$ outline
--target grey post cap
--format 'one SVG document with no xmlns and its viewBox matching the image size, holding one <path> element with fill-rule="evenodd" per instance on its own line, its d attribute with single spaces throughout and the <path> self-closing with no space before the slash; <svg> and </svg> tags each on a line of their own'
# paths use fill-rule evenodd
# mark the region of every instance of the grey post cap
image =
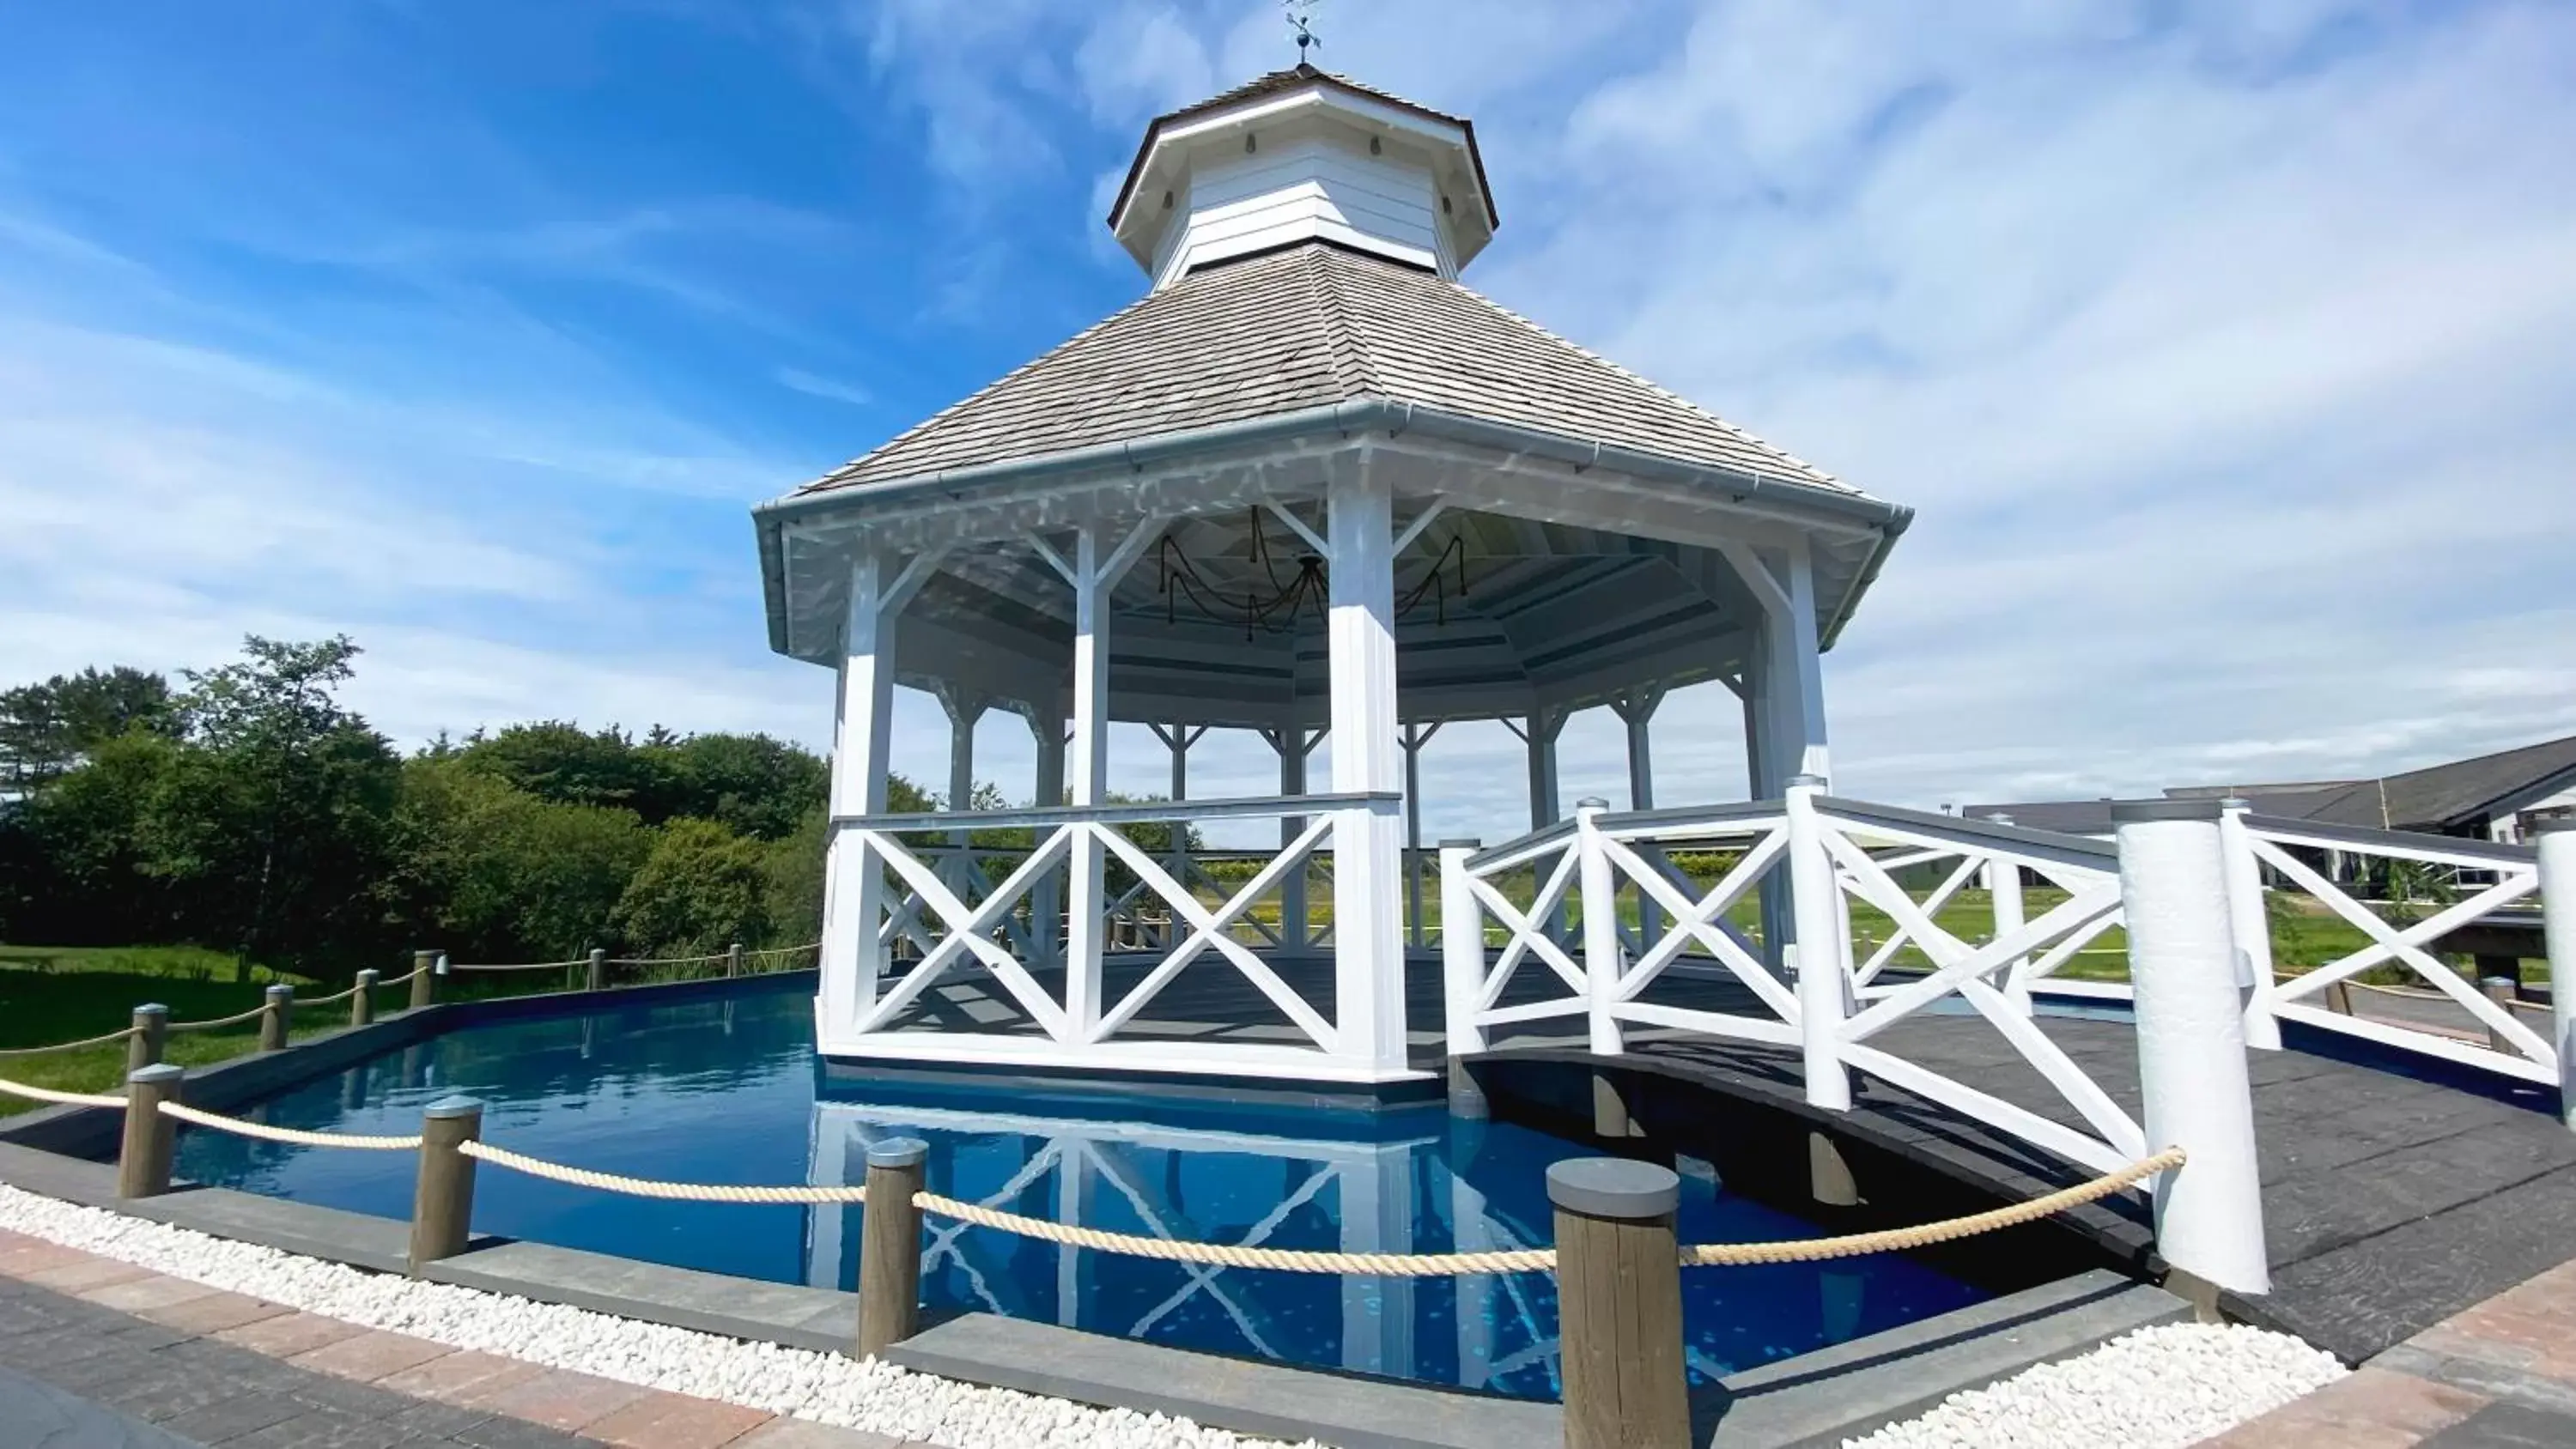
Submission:
<svg viewBox="0 0 2576 1449">
<path fill-rule="evenodd" d="M 291 996 L 293 989 L 291 985 L 281 983 L 269 985 L 266 989 L 265 994 L 270 997 Z"/>
<path fill-rule="evenodd" d="M 2487 975 L 2480 978 L 2480 987 L 2520 987 L 2517 977 L 2503 975 Z"/>
<path fill-rule="evenodd" d="M 185 1076 L 185 1069 L 179 1065 L 167 1063 L 158 1063 L 133 1070 L 126 1076 L 129 1083 L 155 1084 L 176 1081 Z"/>
<path fill-rule="evenodd" d="M 374 968 L 363 968 L 355 973 L 356 977 L 363 978 L 375 978 L 380 976 L 380 972 Z"/>
<path fill-rule="evenodd" d="M 1438 843 L 1440 849 L 1461 849 L 1474 850 L 1481 849 L 1481 839 L 1468 837 L 1455 837 L 1441 839 Z"/>
<path fill-rule="evenodd" d="M 453 1095 L 430 1103 L 424 1110 L 424 1115 L 429 1118 L 446 1119 L 474 1116 L 479 1117 L 486 1106 L 481 1100 L 461 1095 Z"/>
<path fill-rule="evenodd" d="M 2216 822 L 2221 816 L 2221 802 L 2214 798 L 2168 798 L 2111 802 L 2109 813 L 2113 824 L 2189 821 Z"/>
<path fill-rule="evenodd" d="M 170 1009 L 166 1004 L 156 1003 L 146 1003 L 134 1007 L 134 1014 L 152 1014 L 167 1015 Z"/>
<path fill-rule="evenodd" d="M 866 1161 L 871 1168 L 881 1167 L 892 1169 L 907 1168 L 920 1165 L 926 1159 L 928 1144 L 921 1139 L 906 1137 L 888 1139 L 869 1145 Z"/>
<path fill-rule="evenodd" d="M 1608 810 L 1609 802 L 1605 798 L 1598 796 L 1587 796 L 1579 799 L 1576 803 L 1578 809 Z"/>
<path fill-rule="evenodd" d="M 2576 816 L 2550 817 L 2535 823 L 2532 829 L 2534 835 L 2544 835 L 2566 832 L 2576 831 Z"/>
<path fill-rule="evenodd" d="M 1596 1157 L 1561 1160 L 1547 1168 L 1546 1185 L 1549 1199 L 1555 1206 L 1593 1217 L 1626 1220 L 1650 1220 L 1676 1211 L 1679 1179 L 1672 1170 L 1656 1164 L 1629 1159 Z"/>
</svg>

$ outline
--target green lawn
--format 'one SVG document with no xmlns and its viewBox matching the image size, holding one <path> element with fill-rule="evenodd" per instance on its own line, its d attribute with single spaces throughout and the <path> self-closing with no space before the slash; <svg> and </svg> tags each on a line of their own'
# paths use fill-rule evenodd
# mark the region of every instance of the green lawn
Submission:
<svg viewBox="0 0 2576 1449">
<path fill-rule="evenodd" d="M 102 948 L 83 965 L 35 970 L 16 965 L 28 957 L 28 947 L 0 950 L 0 1049 L 48 1044 L 98 1035 L 127 1026 L 134 1006 L 155 1001 L 169 1006 L 173 1021 L 203 1020 L 232 1015 L 262 1003 L 267 975 L 252 983 L 232 983 L 228 956 L 218 980 L 198 979 L 183 947 L 162 958 L 158 948 L 121 948 L 141 964 L 179 964 L 178 974 L 111 969 L 96 958 L 115 954 L 118 948 Z M 122 1041 L 75 1051 L 23 1057 L 0 1057 L 0 1077 L 55 1089 L 90 1092 L 113 1091 L 123 1079 L 126 1047 Z M 248 1053 L 257 1047 L 257 1021 L 219 1029 L 170 1035 L 166 1059 L 187 1066 L 208 1065 Z M 310 1037 L 347 1023 L 348 1002 L 297 1009 L 290 1024 L 290 1038 Z M 32 1110 L 40 1104 L 0 1094 L 0 1116 Z M 397 1004 L 387 992 L 379 997 L 379 1009 Z"/>
</svg>

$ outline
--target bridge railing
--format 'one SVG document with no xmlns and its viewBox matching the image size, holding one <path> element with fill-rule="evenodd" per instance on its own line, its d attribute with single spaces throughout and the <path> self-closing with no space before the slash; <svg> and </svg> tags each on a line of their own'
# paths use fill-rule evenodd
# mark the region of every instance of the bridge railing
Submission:
<svg viewBox="0 0 2576 1449">
<path fill-rule="evenodd" d="M 2288 1021 L 2543 1085 L 2561 1085 L 2571 993 L 2555 989 L 2555 966 L 2570 958 L 2566 947 L 2554 954 L 2552 1002 L 2546 1015 L 2519 1001 L 2510 982 L 2491 996 L 2435 954 L 2445 940 L 2513 908 L 2542 901 L 2548 873 L 2560 876 L 2558 916 L 2576 915 L 2576 870 L 2544 867 L 2544 850 L 2563 859 L 2571 839 L 2542 847 L 2340 826 L 2254 814 L 2232 800 L 2221 817 L 2221 833 L 2227 855 L 2233 928 L 2247 983 L 2246 1034 L 2252 1046 L 2278 1048 L 2281 1022 Z M 2281 906 L 2302 898 L 2362 936 L 2362 945 L 2332 960 L 2290 975 L 2276 969 L 2273 937 Z M 2400 878 L 2412 872 L 2436 879 L 2457 899 L 2425 901 L 2416 919 L 2394 918 L 2360 894 L 2359 882 Z M 2352 992 L 2362 972 L 2393 968 L 2418 989 L 2418 999 L 2371 1011 Z M 2340 858 L 2355 883 L 2340 881 L 2319 862 Z M 2281 883 L 2267 891 L 2266 875 Z"/>
</svg>

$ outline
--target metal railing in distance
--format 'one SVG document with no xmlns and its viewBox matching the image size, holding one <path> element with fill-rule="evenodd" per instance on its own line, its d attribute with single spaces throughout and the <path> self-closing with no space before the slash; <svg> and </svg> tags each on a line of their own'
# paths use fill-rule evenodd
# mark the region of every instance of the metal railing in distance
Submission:
<svg viewBox="0 0 2576 1449">
<path fill-rule="evenodd" d="M 2493 999 L 2434 954 L 2435 945 L 2510 908 L 2549 902 L 2549 877 L 2557 876 L 2559 909 L 2545 914 L 2543 929 L 2576 912 L 2576 858 L 2560 830 L 2538 847 L 2401 832 L 2362 829 L 2253 814 L 2231 801 L 2222 819 L 2237 944 L 2251 991 L 2245 1011 L 2248 1042 L 2264 1049 L 2280 1046 L 2279 1022 L 2289 1021 L 2542 1085 L 2564 1086 L 2571 994 L 2552 989 L 2552 1017 L 2537 1030 L 2506 1002 Z M 2284 975 L 2274 967 L 2273 904 L 2300 895 L 2361 935 L 2364 945 L 2306 971 Z M 2419 920 L 2391 920 L 2334 877 L 2331 860 L 2339 860 L 2365 880 L 2384 873 L 2430 868 L 2454 880 L 2485 877 L 2453 901 L 2428 903 Z M 2396 967 L 2484 1033 L 2485 1043 L 2445 1032 L 2419 1004 L 2415 1018 L 2345 1009 L 2360 972 Z M 2267 891 L 2266 876 L 2281 884 Z"/>
</svg>

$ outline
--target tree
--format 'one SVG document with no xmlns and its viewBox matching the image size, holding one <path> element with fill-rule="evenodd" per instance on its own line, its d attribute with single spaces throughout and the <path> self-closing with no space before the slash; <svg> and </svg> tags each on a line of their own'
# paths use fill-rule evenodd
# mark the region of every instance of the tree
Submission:
<svg viewBox="0 0 2576 1449">
<path fill-rule="evenodd" d="M 764 898 L 768 875 L 762 843 L 739 836 L 714 821 L 682 818 L 661 828 L 650 855 L 628 884 L 614 916 L 618 935 L 638 954 L 650 956 L 690 956 L 720 953 L 730 942 L 765 940 L 769 926 Z"/>
<path fill-rule="evenodd" d="M 349 969 L 345 957 L 375 951 L 382 931 L 374 906 L 384 858 L 385 830 L 399 782 L 399 762 L 386 741 L 336 702 L 335 689 L 351 677 L 358 648 L 346 635 L 307 644 L 246 637 L 242 662 L 182 674 L 190 688 L 175 701 L 183 743 L 136 822 L 143 872 L 167 883 L 195 939 L 234 951 L 242 979 L 253 957 L 310 971 Z"/>
<path fill-rule="evenodd" d="M 825 803 L 829 769 L 822 759 L 799 747 L 763 734 L 707 734 L 675 739 L 665 737 L 642 748 L 664 760 L 676 787 L 672 813 L 719 821 L 738 834 L 776 840 L 793 832 L 806 814 Z"/>
<path fill-rule="evenodd" d="M 406 762 L 391 831 L 391 870 L 383 892 L 393 918 L 409 931 L 412 944 L 438 946 L 459 960 L 497 962 L 572 958 L 603 941 L 627 884 L 652 850 L 652 835 L 631 810 L 541 800 L 452 756 L 423 755 Z"/>
<path fill-rule="evenodd" d="M 169 687 L 162 675 L 119 665 L 106 671 L 93 668 L 0 692 L 0 787 L 22 795 L 69 772 L 104 744 L 136 729 L 166 733 L 173 723 Z"/>
<path fill-rule="evenodd" d="M 541 799 L 557 803 L 622 808 L 634 811 L 645 824 L 657 824 L 669 816 L 677 793 L 676 770 L 660 753 L 639 748 L 616 726 L 590 732 L 567 720 L 507 726 L 492 736 L 473 736 L 458 754 L 470 764 Z"/>
</svg>

